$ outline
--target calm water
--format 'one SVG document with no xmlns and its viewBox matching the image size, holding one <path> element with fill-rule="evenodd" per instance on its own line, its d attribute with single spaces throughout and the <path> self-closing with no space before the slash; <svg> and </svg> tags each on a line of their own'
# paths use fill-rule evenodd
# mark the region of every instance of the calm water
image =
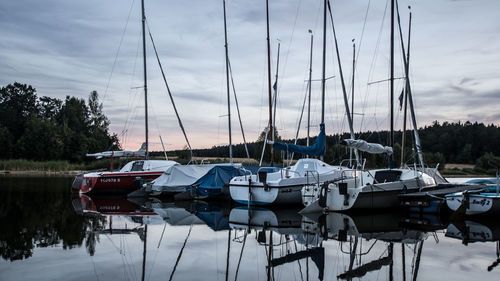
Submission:
<svg viewBox="0 0 500 281">
<path fill-rule="evenodd" d="M 500 280 L 500 266 L 496 266 L 498 259 L 498 241 L 500 237 L 500 220 L 469 220 L 450 223 L 445 216 L 413 217 L 394 210 L 390 213 L 315 216 L 302 216 L 294 209 L 248 209 L 227 204 L 200 202 L 171 202 L 156 200 L 129 200 L 122 198 L 73 197 L 70 191 L 71 178 L 42 178 L 0 177 L 0 217 L 2 228 L 0 232 L 0 280 L 248 280 Z"/>
</svg>

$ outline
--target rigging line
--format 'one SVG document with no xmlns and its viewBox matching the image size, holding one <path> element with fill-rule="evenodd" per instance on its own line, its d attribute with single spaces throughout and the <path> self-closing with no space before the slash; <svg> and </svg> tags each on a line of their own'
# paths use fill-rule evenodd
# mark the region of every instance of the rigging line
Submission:
<svg viewBox="0 0 500 281">
<path fill-rule="evenodd" d="M 245 231 L 242 246 L 238 262 L 235 275 L 234 281 L 237 281 L 238 274 L 240 266 L 241 261 L 242 259 L 243 251 L 245 246 L 247 235 L 247 231 L 245 228 Z"/>
<path fill-rule="evenodd" d="M 237 110 L 238 118 L 241 130 L 244 143 L 245 150 L 247 155 L 247 159 L 250 159 L 250 157 L 247 144 L 245 135 L 242 123 L 238 101 L 235 88 L 234 82 L 232 69 L 231 64 L 229 59 L 228 57 L 229 74 L 230 72 L 231 83 L 233 91 L 235 102 Z"/>
<path fill-rule="evenodd" d="M 133 8 L 135 0 L 132 0 L 132 1 L 127 18 L 125 26 L 122 32 L 122 34 L 117 51 L 116 52 L 115 56 L 110 75 L 109 75 L 105 90 L 103 97 L 103 103 L 106 98 L 109 86 L 118 58 L 120 51 L 125 35 L 128 25 Z"/>
<path fill-rule="evenodd" d="M 288 46 L 285 58 L 285 62 L 283 68 L 283 77 L 286 77 L 288 60 L 291 47 L 293 43 L 294 35 L 296 27 L 298 17 L 300 8 L 301 6 L 302 0 L 299 0 L 298 3 L 295 16 L 293 27 Z M 280 88 L 279 88 L 280 90 L 282 89 Z"/>
<path fill-rule="evenodd" d="M 346 115 L 343 116 L 347 118 L 347 119 L 350 131 L 351 138 L 355 140 L 355 138 L 352 121 L 350 118 L 351 114 L 350 113 L 347 96 L 343 75 L 340 58 L 339 50 L 337 42 L 336 32 L 335 31 L 332 12 L 330 3 L 328 0 L 328 9 L 330 17 L 332 29 L 333 31 L 333 36 L 335 40 L 335 45 L 338 63 L 339 68 L 339 72 L 341 81 L 344 98 L 345 107 Z M 357 164 L 359 164 L 359 160 L 358 151 L 357 149 L 354 149 L 355 156 Z"/>
<path fill-rule="evenodd" d="M 190 151 L 191 156 L 191 160 L 193 156 L 193 152 L 190 144 L 188 139 L 183 125 L 177 110 L 173 97 L 166 79 L 166 77 L 160 61 L 159 57 L 153 38 L 150 31 L 149 24 L 148 27 L 148 31 L 155 53 L 162 75 L 168 93 L 178 121 L 180 127 L 183 133 L 185 139 Z"/>
<path fill-rule="evenodd" d="M 305 93 L 303 102 L 302 107 L 301 113 L 298 122 L 297 129 L 295 137 L 294 144 L 297 144 L 298 137 L 300 130 L 302 120 L 306 102 L 308 95 L 308 90 L 311 85 L 309 84 L 311 83 L 307 83 L 307 85 Z M 294 152 L 292 152 L 288 165 L 290 166 L 293 160 L 294 156 Z"/>
<path fill-rule="evenodd" d="M 374 71 L 377 55 L 379 51 L 381 39 L 382 32 L 384 25 L 387 13 L 389 1 L 387 0 L 386 3 L 383 16 L 379 30 L 379 35 L 377 39 L 376 45 L 374 49 L 374 52 L 368 73 L 367 83 L 372 79 Z M 368 104 L 368 95 L 371 87 L 367 87 L 366 89 L 363 106 L 363 111 L 364 113 Z M 365 118 L 364 115 L 361 119 L 360 126 L 360 130 L 362 130 Z"/>
<path fill-rule="evenodd" d="M 191 223 L 188 233 L 181 249 L 181 251 L 180 251 L 173 269 L 170 276 L 169 281 L 171 281 L 176 270 L 176 268 L 179 262 L 182 255 L 183 251 L 185 247 L 191 232 L 192 228 L 193 225 Z"/>
<path fill-rule="evenodd" d="M 357 65 L 360 52 L 362 43 L 364 36 L 365 29 L 367 21 L 368 13 L 370 8 L 371 0 L 369 0 L 368 3 L 367 8 L 365 14 L 364 21 L 361 34 L 361 37 L 359 41 L 358 50 L 356 56 L 355 69 Z"/>
<path fill-rule="evenodd" d="M 162 237 L 163 238 L 167 223 L 165 222 L 163 230 L 158 244 L 157 248 L 158 250 L 162 241 Z"/>
<path fill-rule="evenodd" d="M 302 271 L 302 267 L 300 261 L 300 259 L 297 260 L 297 261 L 299 268 L 300 275 L 301 279 L 301 281 L 304 281 L 303 273 Z M 297 254 L 298 250 L 297 243 L 295 239 L 294 240 L 295 251 Z M 306 262 L 308 258 L 306 256 Z"/>
<path fill-rule="evenodd" d="M 122 132 L 123 131 L 128 131 L 129 125 L 131 118 L 135 112 L 136 108 L 134 107 L 132 110 L 132 105 L 135 104 L 135 100 L 137 99 L 138 90 L 134 87 L 131 86 L 135 84 L 135 79 L 134 79 L 136 72 L 137 60 L 138 60 L 140 44 L 141 40 L 139 39 L 138 38 L 137 43 L 135 58 L 133 66 L 132 77 L 131 81 L 130 81 L 128 94 L 129 98 L 127 106 L 127 113 Z M 135 91 L 135 93 L 131 100 L 130 97 L 132 93 L 132 91 Z M 127 135 L 123 137 L 126 139 Z"/>
</svg>

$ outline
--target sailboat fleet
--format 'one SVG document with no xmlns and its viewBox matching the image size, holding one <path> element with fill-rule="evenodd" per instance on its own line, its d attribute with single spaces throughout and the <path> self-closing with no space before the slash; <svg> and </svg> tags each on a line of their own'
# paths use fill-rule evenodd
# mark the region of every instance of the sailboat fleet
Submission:
<svg viewBox="0 0 500 281">
<path fill-rule="evenodd" d="M 130 162 L 118 171 L 87 173 L 76 177 L 72 187 L 81 193 L 104 192 L 130 192 L 141 188 L 149 196 L 165 195 L 174 196 L 178 199 L 194 199 L 229 198 L 240 204 L 249 206 L 260 205 L 293 204 L 305 206 L 304 212 L 331 211 L 346 211 L 356 209 L 375 209 L 394 208 L 400 206 L 399 195 L 437 189 L 443 178 L 439 174 L 436 169 L 425 168 L 420 140 L 418 133 L 410 82 L 408 76 L 409 53 L 405 54 L 398 9 L 396 0 L 391 1 L 391 48 L 390 91 L 391 95 L 390 146 L 367 142 L 356 138 L 353 127 L 353 108 L 349 107 L 331 9 L 328 0 L 323 1 L 323 41 L 321 95 L 321 120 L 319 125 L 320 131 L 314 142 L 309 145 L 309 127 L 310 117 L 308 117 L 308 142 L 306 146 L 279 142 L 274 139 L 274 125 L 276 105 L 276 94 L 272 94 L 270 61 L 269 14 L 268 1 L 266 1 L 267 33 L 267 70 L 269 101 L 269 118 L 263 150 L 268 146 L 271 151 L 271 162 L 269 166 L 249 167 L 233 162 L 231 122 L 231 94 L 229 53 L 228 49 L 225 0 L 223 0 L 224 18 L 225 59 L 229 148 L 229 163 L 219 164 L 194 164 L 182 165 L 170 160 L 150 160 L 148 144 L 147 89 L 145 29 L 145 12 L 143 0 L 142 5 L 142 15 L 145 115 L 145 144 L 137 152 L 109 151 L 87 155 L 93 157 L 141 156 L 145 159 Z M 325 106 L 327 19 L 328 11 L 330 15 L 345 108 L 345 116 L 349 124 L 350 138 L 342 141 L 354 154 L 349 166 L 331 165 L 322 160 L 326 152 Z M 406 125 L 406 100 L 409 104 L 418 163 L 412 167 L 404 166 L 397 168 L 393 167 L 394 159 L 393 107 L 394 93 L 394 29 L 395 9 L 397 15 L 405 75 L 405 127 Z M 494 207 L 483 210 L 473 210 L 474 202 L 486 202 L 493 207 L 498 200 L 498 182 L 495 193 L 485 189 L 478 192 L 457 192 L 446 196 L 446 202 L 450 208 L 458 209 L 467 204 L 467 214 L 471 214 L 497 211 L 499 203 Z M 361 153 L 384 154 L 390 159 L 389 167 L 381 169 L 365 169 L 365 163 L 361 158 Z M 274 167 L 273 150 L 287 151 L 287 155 L 296 153 L 303 156 L 292 165 L 292 161 L 282 160 L 289 165 Z M 183 128 L 157 54 L 160 68 L 179 122 Z M 309 74 L 309 103 L 310 105 L 311 78 Z M 312 58 L 312 35 L 311 37 L 311 62 Z"/>
</svg>

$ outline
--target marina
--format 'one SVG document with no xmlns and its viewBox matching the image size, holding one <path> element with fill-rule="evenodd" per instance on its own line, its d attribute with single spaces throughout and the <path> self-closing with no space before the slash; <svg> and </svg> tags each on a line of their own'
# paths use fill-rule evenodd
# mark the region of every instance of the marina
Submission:
<svg viewBox="0 0 500 281">
<path fill-rule="evenodd" d="M 155 199 L 133 200 L 122 197 L 95 197 L 69 193 L 71 178 L 24 178 L 3 176 L 2 181 L 3 205 L 2 220 L 8 227 L 3 229 L 1 238 L 2 258 L 0 262 L 1 280 L 43 280 L 61 279 L 70 280 L 99 280 L 117 278 L 124 280 L 196 280 L 201 276 L 208 280 L 354 280 L 496 280 L 498 276 L 499 247 L 498 223 L 496 219 L 471 217 L 464 220 L 450 221 L 448 217 L 437 214 L 425 214 L 390 211 L 366 213 L 331 213 L 318 215 L 300 214 L 297 207 L 270 208 L 238 206 L 227 202 L 177 201 Z M 22 236 L 15 235 L 23 228 Z"/>
<path fill-rule="evenodd" d="M 412 280 L 500 280 L 500 115 L 493 110 L 499 106 L 498 61 L 498 4 L 492 0 L 473 5 L 470 1 L 440 1 L 431 3 L 397 0 L 380 2 L 316 0 L 210 1 L 194 0 L 188 5 L 178 1 L 132 0 L 125 3 L 51 1 L 43 4 L 28 0 L 0 3 L 0 33 L 5 40 L 0 45 L 0 250 L 0 281 L 21 280 L 265 280 L 270 281 L 287 280 Z"/>
</svg>

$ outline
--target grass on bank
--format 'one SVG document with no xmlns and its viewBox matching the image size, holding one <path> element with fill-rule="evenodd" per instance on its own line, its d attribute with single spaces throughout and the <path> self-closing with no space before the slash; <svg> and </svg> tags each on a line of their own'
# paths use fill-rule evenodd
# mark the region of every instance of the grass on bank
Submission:
<svg viewBox="0 0 500 281">
<path fill-rule="evenodd" d="M 22 159 L 15 159 L 11 160 L 0 160 L 0 170 L 9 171 L 37 171 L 52 172 L 69 171 L 88 170 L 92 170 L 105 169 L 109 168 L 109 159 L 105 159 L 93 161 L 88 163 L 71 163 L 65 160 L 39 161 L 28 160 Z M 122 164 L 120 161 L 115 161 L 115 168 Z"/>
<path fill-rule="evenodd" d="M 110 162 L 109 159 L 102 159 L 96 160 L 86 163 L 71 163 L 68 161 L 63 160 L 45 161 L 38 161 L 19 159 L 12 160 L 0 160 L 0 170 L 7 171 L 35 171 L 50 172 L 73 171 L 85 171 L 109 169 Z M 491 176 L 495 175 L 496 169 L 486 169 L 472 165 L 463 165 L 459 166 L 447 165 L 440 171 L 443 176 L 468 176 L 487 175 Z M 204 158 L 200 157 L 200 159 L 196 159 L 199 164 L 203 158 L 206 162 L 213 163 L 228 163 L 230 159 L 212 157 L 214 158 Z M 127 159 L 114 159 L 114 169 L 119 168 L 126 164 Z M 181 164 L 187 164 L 188 161 L 181 161 L 184 159 L 170 159 L 180 163 Z M 240 159 L 234 162 L 242 162 L 246 164 L 246 159 Z M 257 161 L 254 160 L 250 165 L 257 165 Z M 128 161 L 134 160 L 136 159 L 128 159 Z"/>
</svg>

